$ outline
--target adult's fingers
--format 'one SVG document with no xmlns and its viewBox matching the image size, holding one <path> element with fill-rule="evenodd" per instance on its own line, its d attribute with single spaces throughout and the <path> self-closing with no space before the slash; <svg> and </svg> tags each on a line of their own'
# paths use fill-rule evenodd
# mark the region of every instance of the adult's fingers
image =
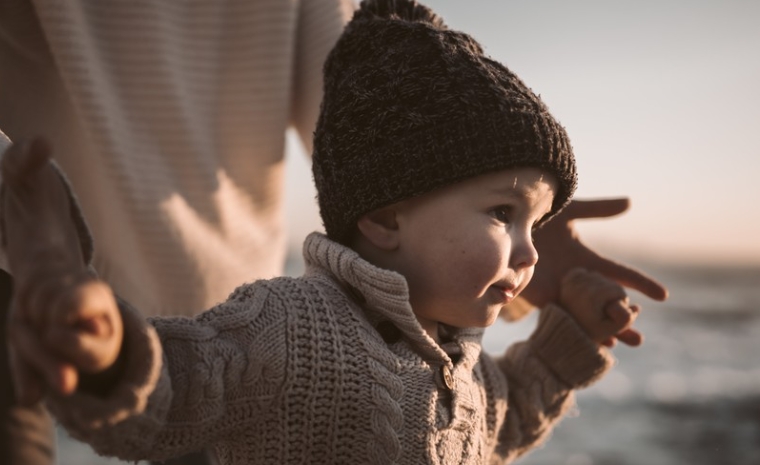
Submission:
<svg viewBox="0 0 760 465">
<path fill-rule="evenodd" d="M 628 288 L 634 289 L 654 300 L 661 301 L 667 299 L 668 295 L 667 288 L 655 279 L 632 267 L 599 255 L 592 252 L 589 258 L 592 263 L 585 265 L 588 269 L 592 269 Z M 630 206 L 630 199 L 622 197 L 620 198 L 589 200 L 573 200 L 561 214 L 567 219 L 585 219 L 609 217 L 618 215 L 628 210 Z"/>
<path fill-rule="evenodd" d="M 637 290 L 646 296 L 654 300 L 661 301 L 666 300 L 668 296 L 668 292 L 667 288 L 655 279 L 636 269 L 626 265 L 604 257 L 598 256 L 597 261 L 592 268 L 606 277 L 615 281 L 621 285 L 628 288 Z"/>
<path fill-rule="evenodd" d="M 4 238 L 9 264 L 18 284 L 30 281 L 29 276 L 41 269 L 63 266 L 72 269 L 83 268 L 81 249 L 75 228 L 71 220 L 69 200 L 64 182 L 48 162 L 50 158 L 50 149 L 47 143 L 39 138 L 31 142 L 14 144 L 5 153 L 1 166 L 5 190 L 3 210 L 6 227 Z"/>
<path fill-rule="evenodd" d="M 9 352 L 10 375 L 12 380 L 17 403 L 23 406 L 29 406 L 33 405 L 41 400 L 46 390 L 46 384 L 42 379 L 31 367 L 18 357 L 11 346 Z"/>
<path fill-rule="evenodd" d="M 585 200 L 574 200 L 567 206 L 563 212 L 566 217 L 570 219 L 581 219 L 602 218 L 615 216 L 623 213 L 630 208 L 630 199 L 625 196 L 620 198 Z"/>
<path fill-rule="evenodd" d="M 41 138 L 37 138 L 30 141 L 26 141 L 13 144 L 7 149 L 2 158 L 2 163 L 0 163 L 0 172 L 6 185 L 13 189 L 21 188 L 31 176 L 32 176 L 48 162 L 51 156 L 51 149 L 47 141 Z"/>
<path fill-rule="evenodd" d="M 15 324 L 9 335 L 9 339 L 13 345 L 17 360 L 27 364 L 29 368 L 39 375 L 48 387 L 64 395 L 72 393 L 76 389 L 77 377 L 76 369 L 72 366 L 57 359 L 50 354 L 33 331 L 23 324 Z"/>
<path fill-rule="evenodd" d="M 55 259 L 46 262 L 44 267 L 35 268 L 31 267 L 18 275 L 13 308 L 13 318 L 32 328 L 41 329 L 64 318 L 59 315 L 60 307 L 59 303 L 72 285 L 74 279 L 72 274 L 59 271 L 62 267 L 49 263 Z M 35 261 L 46 258 L 44 255 L 30 257 Z"/>
</svg>

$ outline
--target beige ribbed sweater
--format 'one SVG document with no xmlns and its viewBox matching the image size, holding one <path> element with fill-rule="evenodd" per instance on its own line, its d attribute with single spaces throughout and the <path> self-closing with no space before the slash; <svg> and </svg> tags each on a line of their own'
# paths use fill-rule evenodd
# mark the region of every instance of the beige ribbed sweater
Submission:
<svg viewBox="0 0 760 465">
<path fill-rule="evenodd" d="M 448 342 L 440 346 L 427 335 L 411 312 L 405 279 L 397 273 L 375 267 L 350 250 L 315 232 L 307 238 L 303 250 L 308 269 L 302 278 L 279 278 L 240 286 L 227 301 L 194 318 L 155 318 L 151 327 L 124 305 L 126 369 L 119 386 L 105 399 L 79 393 L 67 398 L 49 398 L 49 408 L 74 436 L 91 444 L 98 452 L 133 460 L 146 458 L 159 460 L 204 447 L 214 448 L 223 464 L 280 464 L 292 463 L 349 464 L 477 464 L 510 462 L 545 439 L 556 422 L 573 403 L 573 389 L 585 386 L 602 375 L 613 362 L 609 352 L 593 343 L 565 311 L 552 305 L 542 310 L 537 329 L 527 341 L 512 345 L 503 357 L 495 360 L 481 351 L 482 330 L 442 328 Z"/>
<path fill-rule="evenodd" d="M 321 96 L 322 63 L 353 9 L 353 0 L 9 0 L 0 2 L 0 130 L 13 140 L 45 134 L 52 141 L 56 158 L 77 192 L 97 244 L 96 266 L 117 291 L 149 314 L 194 314 L 224 299 L 239 283 L 281 274 L 286 249 L 282 220 L 284 136 L 286 128 L 293 124 L 309 148 Z M 8 143 L 0 132 L 0 155 Z"/>
</svg>

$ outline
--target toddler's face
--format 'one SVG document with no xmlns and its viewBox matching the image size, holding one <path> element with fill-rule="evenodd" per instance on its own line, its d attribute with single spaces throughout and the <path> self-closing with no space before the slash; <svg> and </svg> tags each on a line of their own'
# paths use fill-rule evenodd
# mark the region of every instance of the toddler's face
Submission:
<svg viewBox="0 0 760 465">
<path fill-rule="evenodd" d="M 532 229 L 550 211 L 557 186 L 553 177 L 540 170 L 532 168 L 519 168 L 481 175 L 400 203 L 398 212 L 400 241 L 398 269 L 408 280 L 412 308 L 423 327 L 435 335 L 438 322 L 457 327 L 486 327 L 494 322 L 502 307 L 520 293 L 531 279 L 538 256 L 532 242 Z"/>
</svg>

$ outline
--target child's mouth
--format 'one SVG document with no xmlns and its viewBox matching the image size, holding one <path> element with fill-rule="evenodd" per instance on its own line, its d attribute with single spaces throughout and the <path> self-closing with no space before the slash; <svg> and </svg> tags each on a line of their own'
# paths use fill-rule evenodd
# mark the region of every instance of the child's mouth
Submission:
<svg viewBox="0 0 760 465">
<path fill-rule="evenodd" d="M 515 298 L 516 292 L 515 288 L 511 287 L 507 287 L 498 285 L 492 285 L 491 288 L 495 291 L 494 293 L 498 296 L 500 303 L 505 304 L 511 302 Z"/>
</svg>

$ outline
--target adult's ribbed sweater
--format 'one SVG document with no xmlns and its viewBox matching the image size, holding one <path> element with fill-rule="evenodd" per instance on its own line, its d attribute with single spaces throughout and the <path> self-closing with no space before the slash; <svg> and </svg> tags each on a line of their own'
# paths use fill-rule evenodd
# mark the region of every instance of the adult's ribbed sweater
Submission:
<svg viewBox="0 0 760 465">
<path fill-rule="evenodd" d="M 109 1 L 89 0 L 11 0 L 0 2 L 0 130 L 13 141 L 43 135 L 51 141 L 56 159 L 70 180 L 96 240 L 96 269 L 117 291 L 149 314 L 194 314 L 223 300 L 239 283 L 282 274 L 286 245 L 283 224 L 283 160 L 286 128 L 295 126 L 309 150 L 322 92 L 322 63 L 354 9 L 352 0 Z M 0 135 L 0 154 L 9 141 Z"/>
</svg>

